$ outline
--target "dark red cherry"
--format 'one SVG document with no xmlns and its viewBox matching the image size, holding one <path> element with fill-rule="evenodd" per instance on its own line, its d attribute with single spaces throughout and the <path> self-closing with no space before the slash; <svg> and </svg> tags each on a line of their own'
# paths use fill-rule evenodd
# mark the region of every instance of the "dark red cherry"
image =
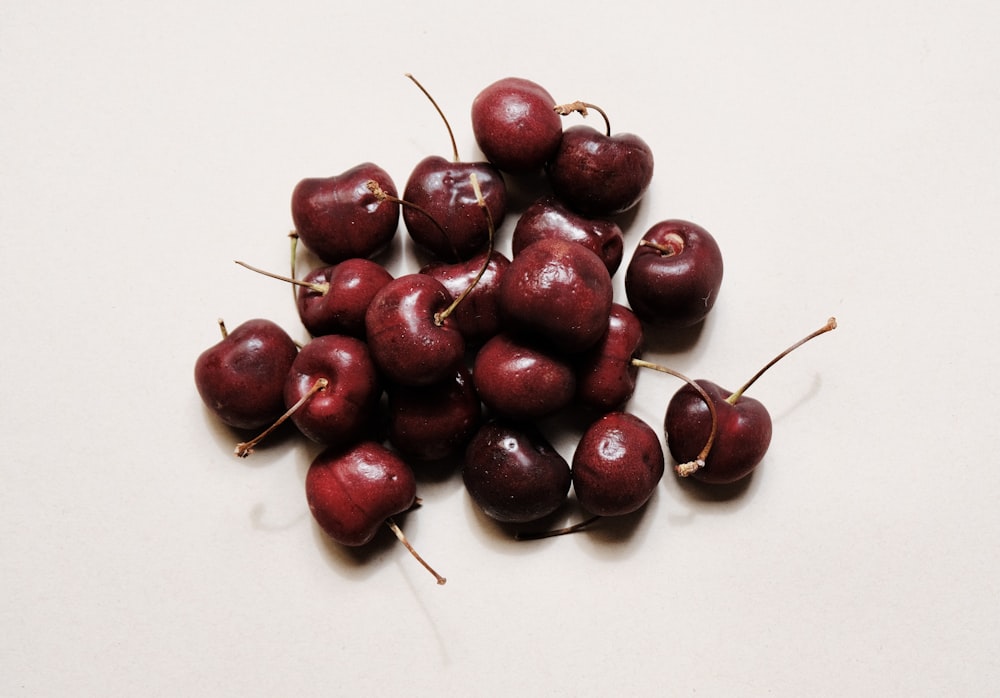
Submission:
<svg viewBox="0 0 1000 698">
<path fill-rule="evenodd" d="M 664 455 L 657 433 L 646 423 L 634 415 L 624 412 L 613 412 L 602 416 L 590 425 L 581 438 L 572 459 L 573 487 L 580 505 L 588 511 L 598 516 L 618 516 L 636 511 L 648 501 L 663 475 L 665 468 Z"/>
<path fill-rule="evenodd" d="M 440 281 L 426 274 L 410 273 L 396 278 L 381 289 L 374 297 L 367 311 L 365 320 L 367 340 L 374 361 L 379 370 L 393 382 L 405 385 L 430 385 L 450 378 L 465 358 L 465 341 L 452 319 L 443 315 L 454 301 L 447 289 Z"/>
<path fill-rule="evenodd" d="M 283 394 L 286 377 L 298 351 L 298 347 L 286 332 L 274 322 L 264 319 L 251 319 L 228 332 L 220 320 L 223 335 L 221 340 L 201 353 L 195 362 L 194 377 L 197 390 L 206 407 L 227 425 L 244 430 L 258 429 L 271 423 L 285 411 Z"/>
<path fill-rule="evenodd" d="M 423 461 L 440 460 L 462 452 L 482 421 L 482 407 L 468 368 L 462 366 L 450 377 L 438 383 L 421 387 L 394 385 L 387 386 L 388 406 L 388 436 L 391 443 L 403 456 Z"/>
<path fill-rule="evenodd" d="M 554 194 L 571 208 L 585 215 L 600 217 L 617 215 L 634 207 L 643 197 L 652 179 L 654 160 L 650 146 L 637 135 L 629 133 L 610 134 L 610 125 L 604 133 L 586 125 L 576 125 L 564 130 L 560 145 L 546 169 Z"/>
<path fill-rule="evenodd" d="M 700 226 L 690 222 L 673 219 L 659 222 L 650 228 L 637 246 L 626 270 L 625 288 L 628 301 L 633 311 L 643 322 L 676 328 L 692 326 L 703 320 L 711 310 L 717 300 L 723 277 L 723 261 L 720 249 L 713 236 Z"/>
<path fill-rule="evenodd" d="M 641 322 L 630 310 L 621 304 L 614 303 L 611 310 L 608 331 L 596 345 L 582 354 L 577 363 L 577 391 L 576 398 L 579 403 L 599 413 L 622 410 L 634 393 L 639 367 L 632 361 L 641 357 L 644 349 L 644 334 Z"/>
<path fill-rule="evenodd" d="M 572 365 L 564 359 L 537 346 L 526 343 L 505 333 L 501 333 L 488 340 L 476 353 L 473 369 L 473 382 L 484 405 L 495 414 L 514 420 L 533 420 L 553 414 L 570 404 L 575 392 L 575 374 Z"/>
<path fill-rule="evenodd" d="M 565 501 L 570 487 L 571 477 L 569 464 L 535 427 L 524 424 L 513 424 L 502 421 L 491 421 L 480 428 L 466 448 L 462 474 L 466 489 L 474 502 L 488 517 L 503 523 L 523 523 L 537 520 L 555 512 Z"/>
<path fill-rule="evenodd" d="M 291 414 L 291 419 L 304 435 L 316 442 L 329 445 L 343 445 L 358 440 L 373 423 L 376 409 L 382 394 L 381 382 L 366 344 L 357 338 L 339 335 L 325 335 L 313 339 L 301 349 L 287 376 L 284 392 L 286 408 L 301 403 Z M 324 388 L 309 395 L 320 378 L 326 381 Z"/>
<path fill-rule="evenodd" d="M 496 81 L 482 90 L 473 101 L 471 111 L 472 129 L 478 145 L 488 160 L 503 171 L 519 174 L 540 171 L 558 147 L 562 132 L 561 117 L 554 110 L 555 102 L 550 94 L 540 85 L 532 81 L 516 77 L 508 77 Z"/>
<path fill-rule="evenodd" d="M 313 337 L 329 334 L 344 334 L 361 338 L 365 338 L 365 326 L 364 321 L 367 309 L 376 293 L 393 279 L 392 274 L 383 266 L 369 259 L 353 258 L 334 265 L 317 268 L 306 275 L 297 295 L 297 305 L 299 316 L 305 328 Z"/>
<path fill-rule="evenodd" d="M 498 298 L 504 327 L 513 334 L 529 337 L 549 343 L 556 351 L 570 353 L 581 352 L 595 345 L 606 332 L 613 299 L 613 285 L 606 266 L 596 254 L 582 245 L 558 239 L 540 240 L 525 248 L 511 260 L 511 264 L 501 281 Z"/>
<path fill-rule="evenodd" d="M 511 261 L 503 254 L 493 251 L 482 275 L 476 280 L 486 260 L 487 251 L 480 253 L 466 261 L 457 263 L 433 262 L 424 266 L 420 271 L 437 279 L 445 286 L 454 299 L 464 296 L 451 315 L 456 327 L 469 345 L 480 345 L 501 330 L 498 295 L 500 282 Z"/>
<path fill-rule="evenodd" d="M 533 203 L 519 217 L 512 234 L 512 253 L 515 257 L 526 247 L 542 239 L 556 238 L 579 243 L 587 247 L 601 258 L 611 275 L 615 274 L 622 261 L 624 241 L 623 232 L 619 225 L 611 220 L 587 217 L 574 212 L 553 196 L 544 196 Z"/>
<path fill-rule="evenodd" d="M 368 162 L 356 166 L 340 174 L 325 178 L 309 178 L 301 180 L 292 191 L 291 212 L 298 236 L 303 245 L 327 264 L 333 264 L 351 258 L 368 258 L 384 250 L 395 236 L 399 219 L 399 205 L 394 201 L 376 197 L 368 185 L 375 180 L 385 193 L 396 197 L 396 187 L 387 172 L 373 163 Z"/>
</svg>

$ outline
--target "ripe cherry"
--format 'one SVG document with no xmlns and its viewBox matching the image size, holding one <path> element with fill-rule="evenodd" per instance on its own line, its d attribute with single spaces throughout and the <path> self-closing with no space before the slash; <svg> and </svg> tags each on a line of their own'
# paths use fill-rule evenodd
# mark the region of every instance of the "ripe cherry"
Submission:
<svg viewBox="0 0 1000 698">
<path fill-rule="evenodd" d="M 512 234 L 511 243 L 514 257 L 531 244 L 541 239 L 556 238 L 580 243 L 595 252 L 602 260 L 613 277 L 623 260 L 624 235 L 621 227 L 612 220 L 588 217 L 575 213 L 551 194 L 537 200 L 525 209 L 518 219 Z"/>
<path fill-rule="evenodd" d="M 506 77 L 487 86 L 473 100 L 471 111 L 472 129 L 478 145 L 489 161 L 501 170 L 515 174 L 522 174 L 540 171 L 558 147 L 562 133 L 561 117 L 554 110 L 555 103 L 551 95 L 540 85 L 532 81 L 516 77 Z"/>
<path fill-rule="evenodd" d="M 420 273 L 429 275 L 439 280 L 456 300 L 471 288 L 452 314 L 455 325 L 466 341 L 467 345 L 479 346 L 501 330 L 498 295 L 500 283 L 511 261 L 500 252 L 486 250 L 463 262 L 451 263 L 440 261 L 430 263 L 421 268 Z"/>
<path fill-rule="evenodd" d="M 335 541 L 347 546 L 360 546 L 370 542 L 382 525 L 388 525 L 408 550 L 435 578 L 438 584 L 444 584 L 446 579 L 433 570 L 415 551 L 391 517 L 413 508 L 416 500 L 416 483 L 412 470 L 399 456 L 380 444 L 372 441 L 363 441 L 348 448 L 328 448 L 317 456 L 311 464 L 306 475 L 305 488 L 309 509 L 320 528 Z"/>
<path fill-rule="evenodd" d="M 792 351 L 813 338 L 836 328 L 836 319 L 830 318 L 826 324 L 776 356 L 739 389 L 731 393 L 714 383 L 704 380 L 695 381 L 703 391 L 699 394 L 689 384 L 678 390 L 668 404 L 664 421 L 668 450 L 679 464 L 675 469 L 679 475 L 692 477 L 700 481 L 713 484 L 723 484 L 735 482 L 749 475 L 761 461 L 769 446 L 772 433 L 772 422 L 768 412 L 762 403 L 743 394 L 771 366 Z M 707 439 L 713 442 L 708 456 L 697 455 Z"/>
<path fill-rule="evenodd" d="M 717 242 L 707 230 L 691 222 L 673 219 L 656 223 L 645 234 L 635 250 L 626 270 L 625 287 L 627 298 L 634 313 L 645 323 L 677 328 L 693 326 L 705 318 L 717 300 L 723 277 L 723 259 Z"/>
<path fill-rule="evenodd" d="M 287 374 L 298 353 L 298 347 L 286 332 L 274 322 L 264 319 L 251 319 L 229 332 L 220 319 L 221 340 L 201 353 L 195 362 L 194 377 L 197 390 L 206 407 L 227 425 L 243 430 L 258 429 L 276 420 L 285 409 L 283 393 Z"/>
<path fill-rule="evenodd" d="M 644 347 L 644 329 L 638 318 L 626 306 L 616 303 L 611 307 L 608 330 L 597 344 L 582 354 L 577 362 L 577 386 L 576 399 L 583 405 L 600 413 L 621 410 L 632 396 L 635 390 L 639 367 L 633 360 L 641 358 Z"/>
</svg>

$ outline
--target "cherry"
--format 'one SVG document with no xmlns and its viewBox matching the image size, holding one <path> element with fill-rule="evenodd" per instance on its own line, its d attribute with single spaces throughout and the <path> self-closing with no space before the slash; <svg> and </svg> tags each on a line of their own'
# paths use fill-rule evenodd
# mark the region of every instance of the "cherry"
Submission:
<svg viewBox="0 0 1000 698">
<path fill-rule="evenodd" d="M 495 166 L 487 162 L 460 162 L 456 141 L 450 126 L 441 109 L 423 86 L 412 75 L 406 74 L 434 105 L 445 124 L 452 144 L 453 161 L 437 156 L 429 156 L 420 161 L 412 171 L 404 188 L 402 217 L 412 240 L 437 258 L 455 261 L 467 259 L 487 246 L 489 231 L 480 208 L 480 199 L 484 200 L 494 225 L 499 228 L 507 212 L 507 192 L 503 176 Z M 478 179 L 479 191 L 472 186 L 470 178 L 474 175 Z"/>
<path fill-rule="evenodd" d="M 557 106 L 558 112 L 563 115 L 578 111 L 586 117 L 589 107 L 599 111 L 604 118 L 607 131 L 603 133 L 587 125 L 576 125 L 564 130 L 559 147 L 547 166 L 546 171 L 554 194 L 571 208 L 584 215 L 601 217 L 617 215 L 634 207 L 645 193 L 652 179 L 654 160 L 649 145 L 637 135 L 629 133 L 611 134 L 610 123 L 604 111 L 594 105 L 582 102 Z"/>
<path fill-rule="evenodd" d="M 368 187 L 369 181 L 375 180 L 383 190 L 395 197 L 397 189 L 387 172 L 373 163 L 368 162 L 357 165 L 340 174 L 324 178 L 307 178 L 300 181 L 292 191 L 291 210 L 298 237 L 305 246 L 327 264 L 333 264 L 354 257 L 369 258 L 384 250 L 395 236 L 400 214 L 398 205 L 394 201 L 377 198 Z"/>
<path fill-rule="evenodd" d="M 723 277 L 723 261 L 720 249 L 713 236 L 702 227 L 688 221 L 674 219 L 657 222 L 645 234 L 635 250 L 626 270 L 625 288 L 628 301 L 633 311 L 643 322 L 677 328 L 693 326 L 705 318 L 716 302 Z"/>
<path fill-rule="evenodd" d="M 409 551 L 435 578 L 438 584 L 445 584 L 446 579 L 433 570 L 415 551 L 391 517 L 413 508 L 416 501 L 416 483 L 412 470 L 400 457 L 382 445 L 372 441 L 363 441 L 348 448 L 328 448 L 318 455 L 311 463 L 306 476 L 305 487 L 308 506 L 318 525 L 330 538 L 345 546 L 361 546 L 371 541 L 382 525 L 386 523 Z"/>
<path fill-rule="evenodd" d="M 640 320 L 626 306 L 616 303 L 612 305 L 608 330 L 599 342 L 581 355 L 577 363 L 577 386 L 576 399 L 583 405 L 593 410 L 603 413 L 622 409 L 634 393 L 639 367 L 633 360 L 641 357 L 644 347 L 644 331 Z"/>
<path fill-rule="evenodd" d="M 462 476 L 467 491 L 477 506 L 490 518 L 503 523 L 523 523 L 537 520 L 555 512 L 566 500 L 571 482 L 570 465 L 534 426 L 494 420 L 482 425 L 466 448 Z"/>
<path fill-rule="evenodd" d="M 251 319 L 229 332 L 220 319 L 221 340 L 201 353 L 195 361 L 194 378 L 197 390 L 206 407 L 224 423 L 234 428 L 246 430 L 258 429 L 274 421 L 285 409 L 283 393 L 285 379 L 298 352 L 298 346 L 283 329 L 272 321 L 264 319 Z"/>
<path fill-rule="evenodd" d="M 456 301 L 467 289 L 472 288 L 452 314 L 456 326 L 468 345 L 480 345 L 501 330 L 498 295 L 499 285 L 511 261 L 499 251 L 484 251 L 464 262 L 449 263 L 438 261 L 426 264 L 419 272 L 439 279 Z M 477 280 L 477 276 L 486 263 L 485 270 Z"/>
<path fill-rule="evenodd" d="M 388 439 L 402 455 L 422 461 L 434 461 L 446 458 L 461 452 L 482 421 L 482 406 L 474 387 L 469 369 L 461 365 L 449 379 L 431 385 L 418 387 L 395 385 L 387 386 L 388 406 Z"/>
<path fill-rule="evenodd" d="M 236 263 L 258 273 L 297 285 L 296 305 L 300 320 L 312 337 L 330 334 L 344 334 L 360 338 L 365 338 L 364 317 L 375 294 L 393 278 L 391 274 L 385 267 L 367 258 L 351 258 L 336 264 L 317 268 L 309 272 L 301 279 L 275 274 L 237 260 Z"/>
<path fill-rule="evenodd" d="M 583 351 L 597 343 L 607 330 L 613 298 L 613 288 L 610 275 L 602 260 L 593 252 L 582 245 L 557 238 L 539 241 L 525 248 L 511 260 L 511 264 L 501 281 L 498 298 L 504 327 L 513 333 L 542 340 L 561 352 L 573 353 Z"/>
<path fill-rule="evenodd" d="M 489 339 L 476 353 L 473 369 L 473 381 L 477 392 L 484 405 L 495 414 L 516 420 L 533 420 L 553 414 L 569 405 L 575 393 L 575 373 L 571 364 L 557 355 L 502 332 Z"/>
<path fill-rule="evenodd" d="M 648 501 L 665 470 L 663 451 L 657 433 L 641 419 L 630 413 L 618 411 L 605 414 L 592 423 L 585 431 L 574 453 L 572 464 L 573 487 L 581 507 L 597 516 L 618 516 L 636 511 Z"/>
<path fill-rule="evenodd" d="M 675 469 L 680 476 L 691 476 L 700 481 L 713 484 L 725 484 L 737 481 L 749 475 L 761 461 L 769 446 L 772 434 L 772 422 L 768 412 L 762 403 L 743 394 L 771 366 L 792 351 L 813 338 L 836 328 L 837 322 L 831 317 L 825 325 L 777 355 L 738 390 L 731 393 L 712 382 L 704 380 L 695 381 L 701 389 L 700 393 L 687 385 L 678 390 L 668 404 L 664 421 L 668 450 L 679 464 Z M 707 456 L 696 455 L 706 440 L 714 441 Z"/>
<path fill-rule="evenodd" d="M 284 392 L 286 405 L 291 411 L 291 419 L 303 434 L 312 440 L 325 445 L 343 445 L 357 440 L 373 422 L 376 408 L 383 392 L 381 382 L 366 344 L 357 338 L 339 335 L 326 335 L 312 339 L 301 349 L 287 376 Z M 321 390 L 314 387 L 321 381 Z"/>
<path fill-rule="evenodd" d="M 537 200 L 522 212 L 514 228 L 511 241 L 514 257 L 531 244 L 542 239 L 557 238 L 580 243 L 592 250 L 601 258 L 611 275 L 615 274 L 623 259 L 624 236 L 620 226 L 611 220 L 583 216 L 574 212 L 553 196 L 547 195 Z"/>
<path fill-rule="evenodd" d="M 471 111 L 472 129 L 478 145 L 489 161 L 503 171 L 518 174 L 540 171 L 558 147 L 562 133 L 561 117 L 554 110 L 554 98 L 540 85 L 524 78 L 508 77 L 496 81 L 482 90 L 473 101 Z"/>
</svg>

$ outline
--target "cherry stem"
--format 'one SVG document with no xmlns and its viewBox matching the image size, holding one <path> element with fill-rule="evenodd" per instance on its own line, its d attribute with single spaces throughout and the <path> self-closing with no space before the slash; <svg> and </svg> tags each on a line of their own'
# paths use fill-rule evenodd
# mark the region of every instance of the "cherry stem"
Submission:
<svg viewBox="0 0 1000 698">
<path fill-rule="evenodd" d="M 447 580 L 433 569 L 419 554 L 413 547 L 397 524 L 390 518 L 385 522 L 399 540 L 419 563 L 435 577 L 438 585 L 444 585 Z"/>
<path fill-rule="evenodd" d="M 680 235 L 671 233 L 667 236 L 668 244 L 663 244 L 644 239 L 640 240 L 639 246 L 649 247 L 656 250 L 665 256 L 672 256 L 680 253 L 684 247 L 684 242 Z"/>
<path fill-rule="evenodd" d="M 606 136 L 611 137 L 611 130 L 610 121 L 605 111 L 600 107 L 594 104 L 578 100 L 577 101 L 561 105 L 555 105 L 554 110 L 560 115 L 565 116 L 574 113 L 579 113 L 584 117 L 588 116 L 590 108 L 600 113 L 604 120 L 606 127 Z"/>
<path fill-rule="evenodd" d="M 376 180 L 368 180 L 366 185 L 369 190 L 378 201 L 387 201 L 411 208 L 426 216 L 448 242 L 456 259 L 459 258 L 458 252 L 445 229 L 430 212 L 418 205 L 401 198 L 393 196 L 387 193 Z"/>
<path fill-rule="evenodd" d="M 678 474 L 685 477 L 690 475 L 703 467 L 716 437 L 718 429 L 718 416 L 716 408 L 710 397 L 703 387 L 695 381 L 675 370 L 668 367 L 635 358 L 630 362 L 637 367 L 648 368 L 672 375 L 684 381 L 696 390 L 708 407 L 712 422 L 709 436 L 702 450 L 694 460 L 677 465 L 675 469 Z"/>
<path fill-rule="evenodd" d="M 321 283 L 309 282 L 302 280 L 273 273 L 253 266 L 239 260 L 234 260 L 235 263 L 247 269 L 272 278 L 308 288 L 311 290 L 324 295 L 330 291 L 330 283 Z"/>
<path fill-rule="evenodd" d="M 443 111 L 431 95 L 417 79 L 409 72 L 404 75 L 411 80 L 425 95 L 437 111 L 444 122 L 451 142 L 453 153 L 454 162 L 459 162 L 459 156 L 456 141 L 451 127 Z"/>
<path fill-rule="evenodd" d="M 731 404 L 735 404 L 748 388 L 772 366 L 787 355 L 802 345 L 814 338 L 827 332 L 834 330 L 837 326 L 837 322 L 835 318 L 831 317 L 824 326 L 806 336 L 783 351 L 766 364 L 749 380 L 740 388 L 726 399 Z"/>
<path fill-rule="evenodd" d="M 227 338 L 229 333 L 224 321 L 222 318 L 218 318 L 217 322 L 222 335 L 223 339 Z"/>
<path fill-rule="evenodd" d="M 325 378 L 319 378 L 304 395 L 270 426 L 261 433 L 249 441 L 237 444 L 234 452 L 238 457 L 245 458 L 254 452 L 254 447 L 275 430 L 282 424 L 310 398 L 317 392 L 325 389 L 328 385 L 329 381 Z"/>
<path fill-rule="evenodd" d="M 514 535 L 516 540 L 536 540 L 563 535 L 574 533 L 584 529 L 603 517 L 599 515 L 595 515 L 587 519 L 572 525 L 563 528 L 538 532 L 520 532 Z"/>
<path fill-rule="evenodd" d="M 295 229 L 289 232 L 290 244 L 290 278 L 294 279 L 297 278 L 297 247 L 299 239 L 299 234 Z M 297 300 L 295 290 L 293 286 L 292 290 L 293 296 L 293 300 Z"/>
<path fill-rule="evenodd" d="M 487 221 L 488 235 L 488 246 L 484 261 L 471 283 L 453 301 L 446 309 L 435 314 L 434 321 L 437 326 L 441 326 L 479 282 L 487 270 L 493 254 L 495 235 L 495 226 L 492 215 L 487 206 L 475 173 L 470 173 L 470 180 L 479 206 L 484 213 Z"/>
</svg>

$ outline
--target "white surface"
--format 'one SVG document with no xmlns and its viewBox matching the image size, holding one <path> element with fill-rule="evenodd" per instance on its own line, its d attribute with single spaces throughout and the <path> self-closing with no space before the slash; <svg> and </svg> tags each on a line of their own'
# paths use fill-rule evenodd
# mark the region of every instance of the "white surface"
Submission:
<svg viewBox="0 0 1000 698">
<path fill-rule="evenodd" d="M 990 2 L 900 2 L 502 3 L 8 3 L 0 11 L 0 286 L 3 337 L 0 468 L 0 695 L 12 696 L 117 695 L 776 695 L 993 695 L 1000 678 L 999 471 L 996 461 L 996 236 L 1000 226 L 1000 50 L 1000 5 Z M 207 418 L 192 384 L 193 359 L 217 337 L 215 318 L 271 317 L 302 337 L 287 289 L 235 267 L 232 259 L 286 269 L 289 194 L 295 182 L 373 159 L 402 183 L 420 157 L 448 153 L 446 131 L 404 72 L 417 74 L 450 116 L 465 158 L 477 157 L 466 111 L 477 90 L 505 74 L 534 78 L 562 101 L 585 98 L 609 110 L 615 130 L 642 134 L 657 155 L 652 191 L 627 228 L 631 244 L 659 218 L 688 217 L 716 234 L 727 260 L 718 306 L 694 346 L 648 353 L 678 369 L 734 387 L 780 349 L 836 314 L 842 326 L 782 362 L 752 389 L 775 417 L 775 437 L 767 458 L 745 492 L 726 501 L 707 501 L 668 474 L 644 514 L 627 524 L 531 544 L 511 542 L 472 509 L 458 478 L 421 478 L 424 507 L 405 519 L 409 537 L 450 582 L 441 588 L 389 538 L 356 555 L 323 540 L 305 508 L 301 482 L 314 447 L 289 440 L 242 462 L 231 455 L 232 436 Z M 632 409 L 657 428 L 674 379 L 644 374 Z M 393 268 L 409 268 L 402 227 Z M 557 444 L 571 456 L 572 434 L 560 434 Z"/>
</svg>

